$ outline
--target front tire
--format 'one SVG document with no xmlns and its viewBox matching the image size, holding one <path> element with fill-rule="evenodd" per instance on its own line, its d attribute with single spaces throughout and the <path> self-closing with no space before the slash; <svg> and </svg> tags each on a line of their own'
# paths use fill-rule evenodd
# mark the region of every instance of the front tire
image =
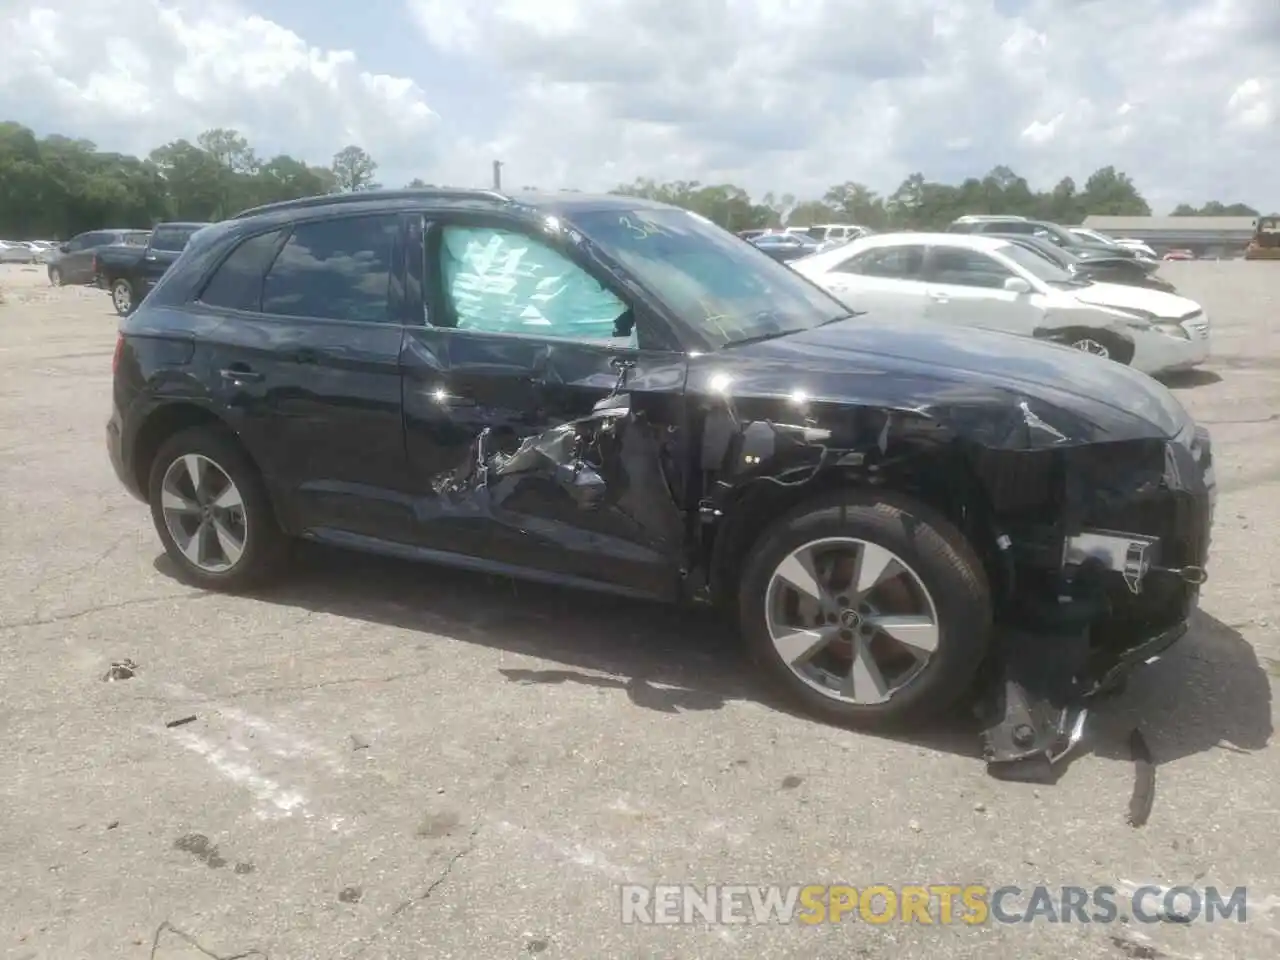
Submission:
<svg viewBox="0 0 1280 960">
<path fill-rule="evenodd" d="M 260 474 L 239 445 L 224 432 L 197 426 L 174 435 L 162 444 L 150 468 L 148 492 L 153 521 L 165 549 L 184 582 L 206 589 L 232 591 L 258 586 L 277 574 L 286 556 L 288 541 L 278 524 Z"/>
<path fill-rule="evenodd" d="M 127 279 L 121 278 L 112 282 L 110 290 L 113 306 L 119 316 L 124 317 L 132 313 L 135 307 L 134 291 L 131 283 Z"/>
<path fill-rule="evenodd" d="M 63 278 L 60 269 L 56 267 L 50 267 L 48 273 L 50 282 L 52 286 L 59 287 L 63 285 Z"/>
<path fill-rule="evenodd" d="M 983 567 L 962 534 L 941 515 L 922 504 L 891 494 L 842 491 L 809 501 L 772 524 L 758 540 L 747 561 L 739 587 L 738 618 L 753 658 L 788 696 L 809 713 L 838 724 L 870 728 L 917 725 L 956 704 L 970 690 L 989 643 L 993 617 L 988 581 Z"/>
</svg>

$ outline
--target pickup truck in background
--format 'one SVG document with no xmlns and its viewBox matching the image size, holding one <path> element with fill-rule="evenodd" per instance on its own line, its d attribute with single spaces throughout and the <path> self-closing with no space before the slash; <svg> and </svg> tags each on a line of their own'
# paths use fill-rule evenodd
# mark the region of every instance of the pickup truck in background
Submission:
<svg viewBox="0 0 1280 960">
<path fill-rule="evenodd" d="M 173 222 L 155 225 L 146 246 L 114 245 L 95 250 L 93 268 L 97 285 L 109 291 L 114 308 L 120 316 L 126 316 L 133 312 L 151 288 L 177 259 L 192 236 L 208 223 Z"/>
</svg>

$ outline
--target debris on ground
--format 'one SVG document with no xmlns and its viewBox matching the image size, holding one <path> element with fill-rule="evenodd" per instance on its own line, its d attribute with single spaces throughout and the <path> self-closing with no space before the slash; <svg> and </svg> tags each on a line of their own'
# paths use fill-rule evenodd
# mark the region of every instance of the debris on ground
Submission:
<svg viewBox="0 0 1280 960">
<path fill-rule="evenodd" d="M 102 678 L 106 682 L 118 681 L 130 679 L 135 676 L 137 669 L 137 664 L 130 659 L 125 659 L 120 661 L 113 661 L 108 670 Z"/>
<path fill-rule="evenodd" d="M 368 749 L 370 745 L 365 739 L 355 734 L 349 734 L 349 741 L 351 746 L 352 752 L 357 752 L 363 750 Z"/>
<path fill-rule="evenodd" d="M 1147 743 L 1139 728 L 1135 727 L 1130 736 L 1129 741 L 1132 758 L 1135 764 L 1135 782 L 1129 806 L 1127 821 L 1130 826 L 1140 827 L 1146 824 L 1152 811 L 1155 792 L 1155 761 Z"/>
<path fill-rule="evenodd" d="M 166 722 L 165 726 L 168 728 L 174 728 L 188 724 L 198 719 L 197 715 L 191 715 Z"/>
<path fill-rule="evenodd" d="M 340 891 L 338 895 L 338 901 L 345 903 L 358 903 L 362 897 L 362 890 L 357 886 L 347 886 Z"/>
</svg>

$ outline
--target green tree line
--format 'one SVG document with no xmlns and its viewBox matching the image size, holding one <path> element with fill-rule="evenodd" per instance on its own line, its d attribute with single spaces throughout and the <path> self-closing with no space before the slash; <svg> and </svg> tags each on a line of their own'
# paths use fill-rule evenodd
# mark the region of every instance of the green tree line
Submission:
<svg viewBox="0 0 1280 960">
<path fill-rule="evenodd" d="M 99 150 L 92 142 L 55 135 L 39 138 L 31 130 L 14 122 L 0 122 L 0 237 L 15 239 L 64 239 L 86 230 L 111 227 L 147 227 L 164 220 L 213 221 L 255 205 L 326 193 L 376 188 L 377 162 L 357 144 L 336 153 L 328 166 L 315 166 L 287 154 L 262 158 L 237 130 L 218 128 L 203 132 L 193 142 L 182 138 L 159 146 L 143 158 Z M 689 208 L 733 230 L 848 221 L 878 229 L 935 227 L 966 213 L 1010 213 L 1074 224 L 1091 214 L 1150 215 L 1150 207 L 1130 177 L 1110 166 L 1094 171 L 1081 186 L 1067 176 L 1049 191 L 1037 191 L 1007 166 L 998 166 L 982 178 L 970 178 L 955 186 L 927 180 L 922 173 L 911 174 L 894 192 L 884 196 L 855 181 L 831 186 L 820 199 L 797 199 L 794 195 L 768 193 L 758 199 L 732 184 L 709 185 L 693 181 L 656 182 L 645 178 L 615 189 L 612 193 L 645 197 Z M 1241 203 L 1225 204 L 1215 201 L 1200 207 L 1181 204 L 1173 215 L 1257 215 L 1257 211 Z M 429 186 L 417 178 L 407 186 Z"/>
</svg>

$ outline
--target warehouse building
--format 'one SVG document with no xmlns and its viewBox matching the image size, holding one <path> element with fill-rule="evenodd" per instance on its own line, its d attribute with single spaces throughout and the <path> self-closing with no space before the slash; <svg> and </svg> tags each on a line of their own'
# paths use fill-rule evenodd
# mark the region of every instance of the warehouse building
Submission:
<svg viewBox="0 0 1280 960">
<path fill-rule="evenodd" d="M 1175 249 L 1190 249 L 1199 257 L 1231 259 L 1241 257 L 1255 230 L 1255 218 L 1247 216 L 1191 216 L 1137 217 L 1096 215 L 1087 217 L 1083 226 L 1117 238 L 1132 238 L 1145 242 L 1160 254 Z"/>
</svg>

